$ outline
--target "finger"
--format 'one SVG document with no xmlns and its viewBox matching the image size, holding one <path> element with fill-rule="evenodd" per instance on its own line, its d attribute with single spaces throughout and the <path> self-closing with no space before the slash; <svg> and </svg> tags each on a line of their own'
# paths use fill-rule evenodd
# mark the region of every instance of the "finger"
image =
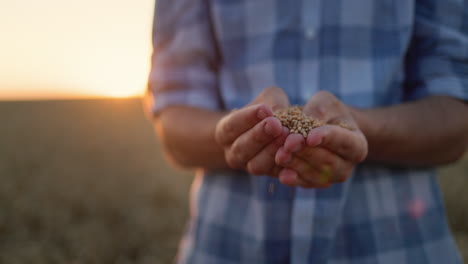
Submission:
<svg viewBox="0 0 468 264">
<path fill-rule="evenodd" d="M 278 164 L 286 163 L 292 158 L 292 154 L 295 152 L 300 151 L 305 145 L 305 141 L 303 136 L 299 134 L 289 134 L 284 142 L 284 146 L 278 149 L 275 156 L 275 163 Z"/>
<path fill-rule="evenodd" d="M 264 104 L 257 104 L 249 106 L 243 108 L 232 112 L 222 119 L 219 122 L 216 128 L 216 139 L 219 144 L 226 146 L 231 144 L 243 133 L 250 129 L 264 119 L 273 116 L 272 108 Z"/>
<path fill-rule="evenodd" d="M 340 113 L 342 113 L 343 109 L 343 104 L 332 94 L 328 92 L 324 91 L 319 91 L 310 98 L 304 107 L 303 112 L 307 115 L 320 120 L 327 122 L 333 117 Z"/>
<path fill-rule="evenodd" d="M 332 125 L 324 125 L 310 131 L 307 137 L 306 142 L 307 145 L 312 147 L 319 146 L 323 147 L 337 154 L 343 158 L 352 162 L 357 163 L 363 161 L 367 155 L 367 141 L 361 131 L 353 131 Z"/>
<path fill-rule="evenodd" d="M 252 104 L 256 104 L 261 103 L 271 106 L 274 110 L 285 108 L 289 105 L 289 101 L 287 96 L 284 91 L 280 88 L 276 87 L 270 87 L 263 90 L 252 102 Z"/>
<path fill-rule="evenodd" d="M 276 165 L 275 164 L 275 156 L 278 149 L 283 145 L 285 140 L 289 133 L 288 129 L 282 126 L 282 131 L 280 135 L 275 139 L 271 142 L 251 159 L 247 162 L 247 168 L 248 172 L 254 175 L 258 175 L 273 174 L 273 169 Z"/>
<path fill-rule="evenodd" d="M 306 145 L 306 142 L 304 138 L 301 134 L 293 133 L 295 134 L 290 134 L 286 139 L 284 146 L 286 152 L 291 152 L 291 153 L 299 151 Z"/>
<path fill-rule="evenodd" d="M 298 178 L 298 182 L 300 182 L 299 186 L 303 188 L 310 188 L 319 189 L 326 188 L 330 187 L 333 183 L 315 184 L 303 181 L 299 176 Z"/>
<path fill-rule="evenodd" d="M 280 182 L 291 187 L 294 187 L 299 186 L 305 188 L 326 188 L 332 185 L 330 184 L 332 183 L 317 184 L 311 183 L 303 180 L 296 171 L 291 169 L 285 168 L 283 168 L 280 172 L 279 174 L 279 178 Z"/>
<path fill-rule="evenodd" d="M 302 151 L 295 153 L 294 157 L 301 159 L 307 163 L 309 163 L 309 166 L 313 167 L 318 174 L 320 183 L 329 182 L 335 183 L 344 181 L 351 175 L 354 164 L 349 161 L 345 160 L 339 156 L 325 148 L 319 147 L 313 148 L 306 148 Z M 301 160 L 297 161 L 293 160 L 291 162 L 291 166 L 295 166 L 299 167 L 297 170 L 300 174 L 302 176 L 300 165 L 295 165 L 294 162 L 300 163 Z"/>
<path fill-rule="evenodd" d="M 305 149 L 292 155 L 289 159 L 277 164 L 280 166 L 292 169 L 296 171 L 302 179 L 311 184 L 320 185 L 327 183 L 342 182 L 348 178 L 351 175 L 353 164 L 343 159 L 325 148 L 303 148 Z M 280 148 L 277 153 L 279 155 L 283 155 L 284 149 Z"/>
<path fill-rule="evenodd" d="M 275 155 L 275 164 L 278 165 L 285 164 L 289 162 L 292 158 L 292 153 L 285 150 L 284 146 L 278 149 Z"/>
<path fill-rule="evenodd" d="M 286 168 L 291 169 L 302 175 L 306 174 L 309 175 L 313 172 L 319 172 L 317 168 L 310 162 L 308 162 L 301 157 L 294 154 L 294 155 L 287 153 L 291 155 L 290 156 L 290 157 L 282 162 L 278 163 L 278 165 Z M 277 153 L 278 155 L 282 155 L 284 154 L 281 154 L 285 152 L 284 148 L 280 148 Z M 308 181 L 315 183 L 315 179 L 311 179 Z"/>
<path fill-rule="evenodd" d="M 240 135 L 233 143 L 226 153 L 226 160 L 229 165 L 234 168 L 245 168 L 249 160 L 250 160 L 272 141 L 282 133 L 282 128 L 281 123 L 276 117 L 268 117 L 256 125 L 251 129 Z"/>
<path fill-rule="evenodd" d="M 281 183 L 292 187 L 299 185 L 299 183 L 297 180 L 297 172 L 291 169 L 285 168 L 284 168 L 279 172 L 279 176 L 278 176 Z"/>
<path fill-rule="evenodd" d="M 326 165 L 320 165 L 321 169 L 318 168 L 319 165 L 314 165 L 295 155 L 290 162 L 286 167 L 287 169 L 291 169 L 297 172 L 297 177 L 296 182 L 301 186 L 307 187 L 320 188 L 327 187 L 334 182 L 335 182 L 332 177 L 334 173 L 331 167 Z"/>
</svg>

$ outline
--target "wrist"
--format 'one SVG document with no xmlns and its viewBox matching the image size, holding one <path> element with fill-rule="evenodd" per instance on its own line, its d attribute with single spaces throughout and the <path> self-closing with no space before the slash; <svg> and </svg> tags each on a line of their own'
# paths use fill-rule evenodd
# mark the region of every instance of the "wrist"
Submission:
<svg viewBox="0 0 468 264">
<path fill-rule="evenodd" d="M 356 123 L 359 129 L 363 134 L 367 141 L 368 147 L 368 151 L 367 160 L 373 160 L 378 159 L 375 152 L 375 147 L 380 144 L 377 136 L 385 134 L 385 129 L 380 128 L 383 124 L 377 121 L 379 120 L 374 116 L 372 110 L 361 109 L 352 107 L 349 107 L 350 112 Z"/>
<path fill-rule="evenodd" d="M 348 108 L 358 128 L 366 137 L 366 139 L 369 134 L 371 134 L 370 129 L 371 131 L 372 127 L 370 124 L 371 123 L 369 119 L 370 119 L 369 112 L 363 109 L 353 108 L 355 107 L 348 106 Z"/>
</svg>

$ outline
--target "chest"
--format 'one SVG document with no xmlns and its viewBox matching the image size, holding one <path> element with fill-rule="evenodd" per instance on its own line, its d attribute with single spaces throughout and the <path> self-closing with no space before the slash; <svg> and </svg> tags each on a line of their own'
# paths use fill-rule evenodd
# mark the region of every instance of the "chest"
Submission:
<svg viewBox="0 0 468 264">
<path fill-rule="evenodd" d="M 277 0 L 211 0 L 212 15 L 215 33 L 221 41 L 239 40 L 253 38 L 258 38 L 266 35 L 279 34 L 287 32 L 291 35 L 299 34 L 306 39 L 311 39 L 322 33 L 332 31 L 337 33 L 345 31 L 394 31 L 411 27 L 414 10 L 414 1 L 408 0 L 297 0 L 290 1 Z"/>
<path fill-rule="evenodd" d="M 414 18 L 414 0 L 269 0 L 210 0 L 212 26 L 222 59 L 220 86 L 228 106 L 238 107 L 247 103 L 267 86 L 278 86 L 284 89 L 293 103 L 302 104 L 319 90 L 327 90 L 348 103 L 361 106 L 384 105 L 391 104 L 400 97 L 401 87 L 404 77 L 402 64 L 411 36 Z"/>
</svg>

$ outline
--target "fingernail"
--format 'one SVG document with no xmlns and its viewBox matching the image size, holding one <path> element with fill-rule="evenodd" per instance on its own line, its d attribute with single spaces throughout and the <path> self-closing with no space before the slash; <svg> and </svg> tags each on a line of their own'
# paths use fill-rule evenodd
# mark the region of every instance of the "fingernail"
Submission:
<svg viewBox="0 0 468 264">
<path fill-rule="evenodd" d="M 281 130 L 277 128 L 278 129 L 274 129 L 274 125 L 271 124 L 271 122 L 266 122 L 264 129 L 264 132 L 269 135 L 273 137 L 277 137 L 277 136 L 281 135 Z M 270 120 L 269 120 L 267 121 L 272 121 Z"/>
<path fill-rule="evenodd" d="M 259 109 L 257 113 L 257 117 L 262 120 L 267 117 L 267 113 L 263 110 L 265 109 Z"/>
<path fill-rule="evenodd" d="M 272 129 L 269 123 L 267 121 L 264 127 L 264 132 L 269 135 L 272 135 Z"/>
<path fill-rule="evenodd" d="M 294 185 L 299 185 L 298 179 L 298 175 L 296 174 L 293 176 L 294 180 Z"/>
<path fill-rule="evenodd" d="M 313 143 L 313 140 L 315 139 L 309 141 L 306 143 L 310 143 L 310 141 L 312 141 L 312 143 L 307 145 L 311 146 L 309 147 L 314 147 L 318 146 L 322 143 L 322 139 L 319 139 L 317 142 Z"/>
<path fill-rule="evenodd" d="M 291 184 L 291 185 L 296 186 L 300 185 L 299 184 L 298 180 L 298 176 L 297 172 L 293 171 L 292 174 L 291 176 L 290 174 Z"/>
</svg>

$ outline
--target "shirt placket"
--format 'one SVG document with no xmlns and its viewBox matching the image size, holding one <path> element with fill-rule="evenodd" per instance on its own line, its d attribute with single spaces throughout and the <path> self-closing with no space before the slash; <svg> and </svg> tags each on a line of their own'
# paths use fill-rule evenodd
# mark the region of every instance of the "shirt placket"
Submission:
<svg viewBox="0 0 468 264">
<path fill-rule="evenodd" d="M 303 0 L 301 19 L 302 38 L 300 48 L 300 55 L 299 69 L 300 85 L 299 90 L 300 94 L 299 103 L 304 105 L 310 97 L 318 90 L 318 66 L 318 54 L 319 50 L 317 38 L 319 33 L 321 0 Z M 314 229 L 315 191 L 310 189 L 299 189 L 295 193 L 295 198 L 293 203 L 291 225 L 291 264 L 307 263 L 314 234 Z"/>
<path fill-rule="evenodd" d="M 319 85 L 319 65 L 318 61 L 319 44 L 318 37 L 320 25 L 321 13 L 321 0 L 304 0 L 301 17 L 302 23 L 302 31 L 300 71 L 300 104 L 306 103 L 309 98 L 319 90 L 318 83 Z"/>
<path fill-rule="evenodd" d="M 291 225 L 291 264 L 307 263 L 308 255 L 309 255 L 314 232 L 314 217 L 313 219 L 315 204 L 315 191 L 303 189 L 298 188 L 295 193 L 295 198 L 293 203 Z"/>
</svg>

